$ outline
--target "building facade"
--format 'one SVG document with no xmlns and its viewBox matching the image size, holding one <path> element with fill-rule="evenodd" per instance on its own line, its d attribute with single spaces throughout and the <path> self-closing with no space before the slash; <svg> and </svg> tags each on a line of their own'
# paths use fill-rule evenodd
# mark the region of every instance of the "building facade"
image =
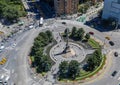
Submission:
<svg viewBox="0 0 120 85">
<path fill-rule="evenodd" d="M 102 17 L 104 19 L 113 18 L 117 20 L 120 25 L 120 0 L 104 0 L 104 7 Z"/>
<path fill-rule="evenodd" d="M 79 0 L 54 0 L 54 4 L 55 10 L 57 15 L 63 15 L 66 14 L 64 15 L 69 14 L 77 13 L 78 9 Z"/>
</svg>

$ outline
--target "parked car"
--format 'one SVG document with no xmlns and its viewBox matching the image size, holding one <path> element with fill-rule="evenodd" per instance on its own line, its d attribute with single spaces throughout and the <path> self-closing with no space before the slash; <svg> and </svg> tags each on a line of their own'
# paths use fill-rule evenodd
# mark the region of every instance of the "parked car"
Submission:
<svg viewBox="0 0 120 85">
<path fill-rule="evenodd" d="M 94 35 L 94 32 L 89 32 L 89 34 Z"/>
<path fill-rule="evenodd" d="M 118 57 L 118 52 L 114 52 L 114 56 L 117 57 Z"/>
<path fill-rule="evenodd" d="M 112 73 L 112 75 L 113 77 L 119 72 L 115 71 Z"/>
<path fill-rule="evenodd" d="M 112 46 L 114 46 L 114 42 L 113 41 L 109 41 L 109 44 Z"/>
</svg>

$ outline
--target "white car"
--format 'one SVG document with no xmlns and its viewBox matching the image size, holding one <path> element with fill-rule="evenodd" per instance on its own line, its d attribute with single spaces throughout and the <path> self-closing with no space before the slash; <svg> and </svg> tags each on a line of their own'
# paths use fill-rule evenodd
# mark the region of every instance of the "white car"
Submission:
<svg viewBox="0 0 120 85">
<path fill-rule="evenodd" d="M 11 76 L 6 76 L 5 81 L 8 81 L 10 77 Z"/>
<path fill-rule="evenodd" d="M 33 27 L 33 25 L 30 25 L 29 28 L 32 29 Z"/>
<path fill-rule="evenodd" d="M 3 79 L 4 77 L 4 75 L 2 75 L 1 74 L 0 79 Z"/>
<path fill-rule="evenodd" d="M 1 50 L 5 48 L 6 47 L 2 46 L 0 48 Z"/>
<path fill-rule="evenodd" d="M 12 45 L 13 49 L 16 45 L 16 43 L 15 43 Z"/>
</svg>

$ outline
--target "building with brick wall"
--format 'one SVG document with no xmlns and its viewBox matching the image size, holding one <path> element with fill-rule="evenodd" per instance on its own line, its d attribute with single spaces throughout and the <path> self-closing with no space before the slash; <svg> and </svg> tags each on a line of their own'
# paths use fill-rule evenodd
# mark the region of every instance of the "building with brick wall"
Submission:
<svg viewBox="0 0 120 85">
<path fill-rule="evenodd" d="M 64 15 L 68 14 L 72 14 L 77 13 L 78 9 L 79 0 L 54 0 L 54 7 L 57 15 L 60 16 L 58 15 L 63 15 L 66 14 Z"/>
</svg>

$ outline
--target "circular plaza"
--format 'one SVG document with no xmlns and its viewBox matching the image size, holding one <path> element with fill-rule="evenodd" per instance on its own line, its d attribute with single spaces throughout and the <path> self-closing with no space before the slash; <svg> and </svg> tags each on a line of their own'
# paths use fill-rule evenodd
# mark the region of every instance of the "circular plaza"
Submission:
<svg viewBox="0 0 120 85">
<path fill-rule="evenodd" d="M 52 47 L 50 51 L 50 55 L 51 59 L 55 62 L 66 61 L 77 60 L 78 62 L 82 62 L 85 58 L 86 55 L 83 47 L 75 43 L 69 42 L 70 51 L 66 53 L 62 52 L 65 50 L 66 44 L 65 42 L 61 42 Z"/>
</svg>

